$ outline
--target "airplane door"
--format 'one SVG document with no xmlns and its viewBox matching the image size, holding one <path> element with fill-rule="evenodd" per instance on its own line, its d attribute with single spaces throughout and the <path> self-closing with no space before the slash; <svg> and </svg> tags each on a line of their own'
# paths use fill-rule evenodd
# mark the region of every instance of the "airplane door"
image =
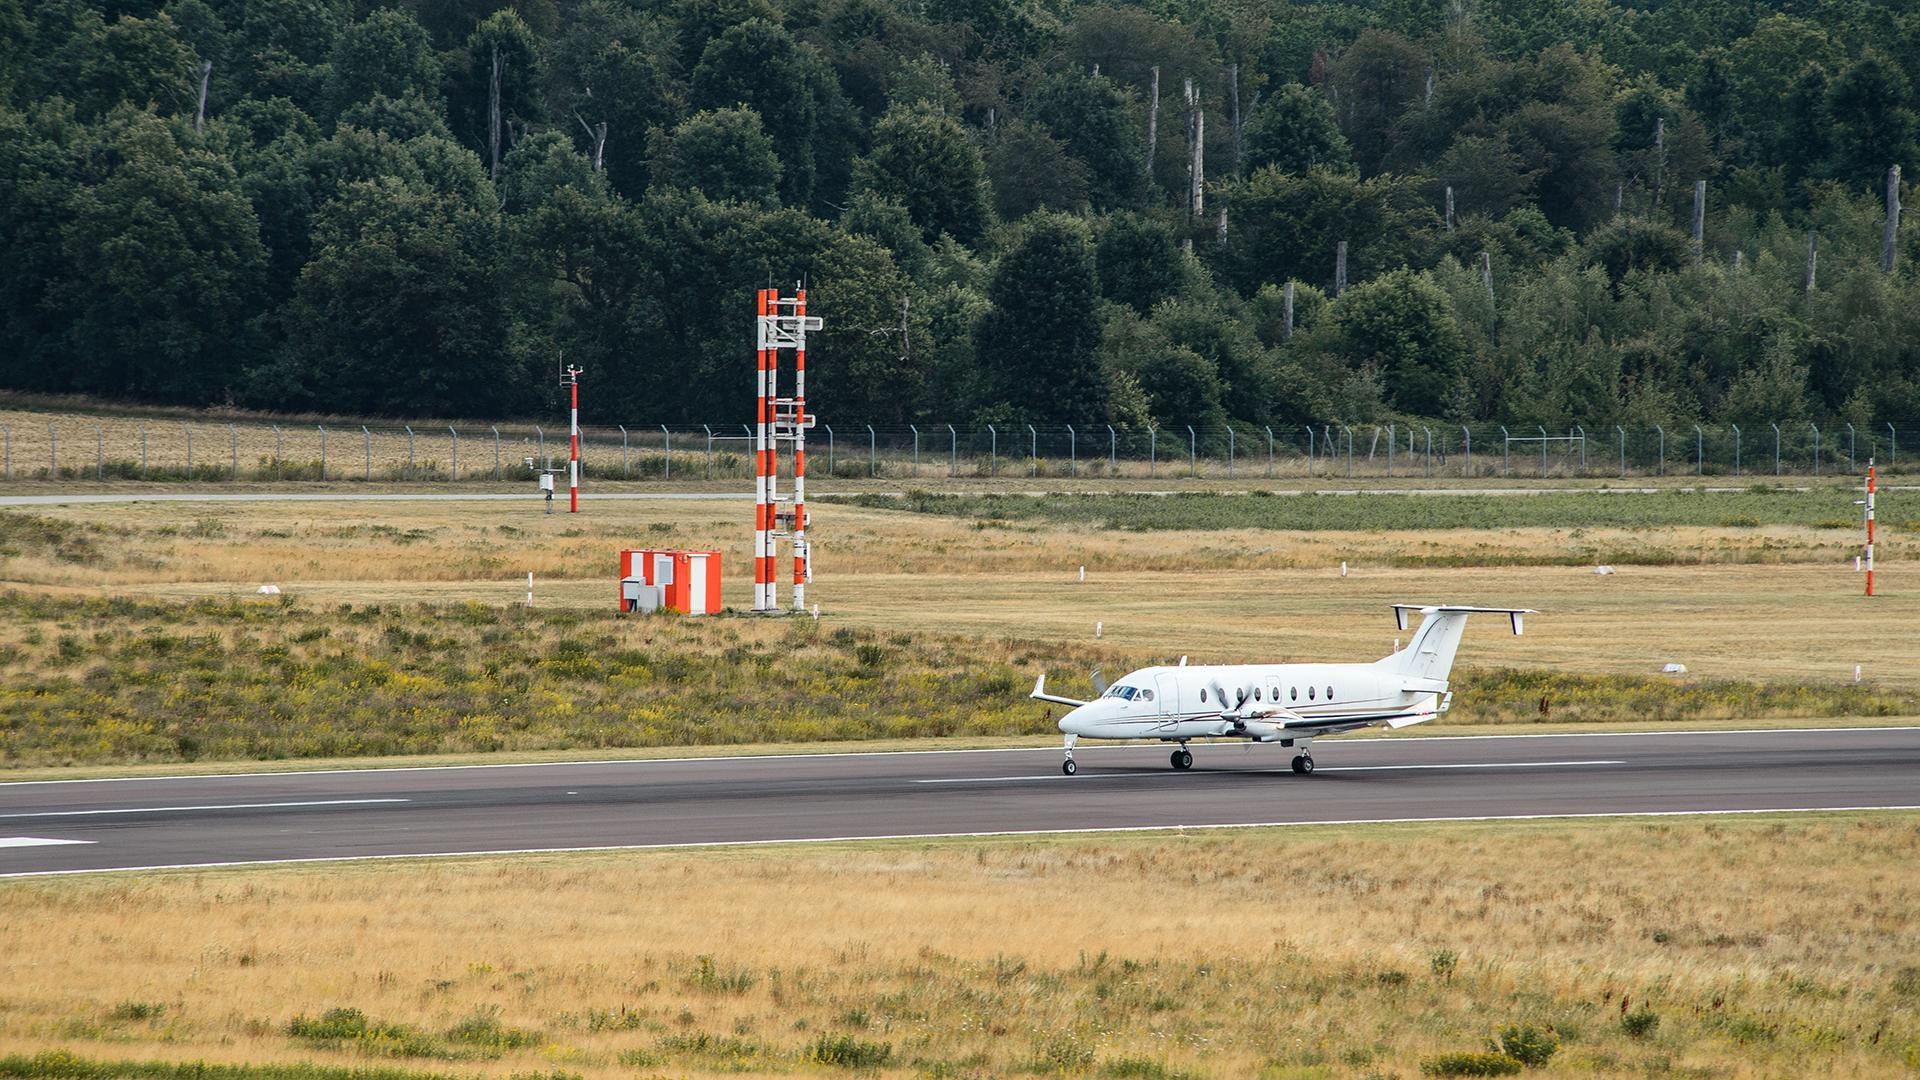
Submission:
<svg viewBox="0 0 1920 1080">
<path fill-rule="evenodd" d="M 1170 715 L 1180 712 L 1180 705 L 1178 699 L 1178 681 L 1175 676 L 1168 674 L 1156 675 L 1156 701 L 1161 715 Z"/>
</svg>

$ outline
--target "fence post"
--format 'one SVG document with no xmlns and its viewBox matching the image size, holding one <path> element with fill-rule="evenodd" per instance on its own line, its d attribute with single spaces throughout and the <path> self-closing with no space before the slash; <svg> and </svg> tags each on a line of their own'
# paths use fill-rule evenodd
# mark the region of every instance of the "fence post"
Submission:
<svg viewBox="0 0 1920 1080">
<path fill-rule="evenodd" d="M 1775 437 L 1775 464 L 1776 466 L 1775 473 L 1777 477 L 1781 474 L 1781 439 L 1780 430 L 1776 422 L 1771 424 Z"/>
<path fill-rule="evenodd" d="M 403 425 L 407 437 L 408 453 L 406 473 L 406 477 L 410 480 L 414 478 L 416 474 L 414 449 L 415 437 L 410 425 Z"/>
<path fill-rule="evenodd" d="M 867 424 L 870 440 L 870 478 L 877 475 L 877 442 L 874 429 L 871 424 Z"/>
<path fill-rule="evenodd" d="M 1110 471 L 1117 471 L 1117 436 L 1112 425 L 1107 425 L 1110 438 Z"/>
<path fill-rule="evenodd" d="M 1425 475 L 1430 478 L 1432 475 L 1432 433 L 1429 427 L 1422 425 L 1422 428 L 1426 436 L 1426 452 Z"/>
<path fill-rule="evenodd" d="M 1574 430 L 1578 433 L 1580 462 L 1580 474 L 1583 478 L 1587 469 L 1586 444 L 1586 434 L 1582 425 L 1575 423 Z"/>
<path fill-rule="evenodd" d="M 1388 426 L 1388 443 L 1386 459 L 1386 474 L 1390 479 L 1393 474 L 1393 459 L 1397 437 L 1397 433 L 1394 424 L 1390 422 Z"/>
<path fill-rule="evenodd" d="M 622 479 L 630 478 L 630 467 L 629 434 L 624 425 L 617 425 L 622 437 Z"/>
<path fill-rule="evenodd" d="M 1742 474 L 1741 455 L 1741 443 L 1742 433 L 1737 424 L 1730 424 L 1734 437 L 1734 461 L 1736 478 Z"/>
<path fill-rule="evenodd" d="M 1315 436 L 1310 424 L 1304 426 L 1308 437 L 1307 446 L 1308 456 L 1306 474 L 1310 479 L 1314 474 Z"/>
<path fill-rule="evenodd" d="M 1070 440 L 1070 476 L 1077 479 L 1077 433 L 1073 426 L 1069 424 L 1067 428 Z"/>
<path fill-rule="evenodd" d="M 6 425 L 2 429 L 4 433 L 4 478 L 11 479 L 11 425 Z"/>
<path fill-rule="evenodd" d="M 988 426 L 990 434 L 990 467 L 989 476 L 997 475 L 997 428 L 991 422 Z"/>
<path fill-rule="evenodd" d="M 451 458 L 450 479 L 457 482 L 459 474 L 458 465 L 458 432 L 450 423 L 449 428 L 451 443 Z"/>
<path fill-rule="evenodd" d="M 50 445 L 50 468 L 49 479 L 58 480 L 57 453 L 57 433 L 53 424 L 49 422 L 48 427 Z"/>
<path fill-rule="evenodd" d="M 1274 457 L 1274 435 L 1270 425 L 1264 427 L 1267 437 L 1268 460 L 1265 474 L 1265 478 L 1271 478 L 1273 473 Z M 1311 440 L 1311 430 L 1309 426 L 1309 435 Z"/>
<path fill-rule="evenodd" d="M 1848 437 L 1848 455 L 1849 463 L 1848 472 L 1852 475 L 1856 470 L 1855 445 L 1856 441 L 1854 425 L 1847 422 L 1846 426 Z"/>
<path fill-rule="evenodd" d="M 835 442 L 833 430 L 831 425 L 822 425 L 826 431 L 828 439 L 829 473 L 830 477 L 835 475 Z"/>
<path fill-rule="evenodd" d="M 277 481 L 282 475 L 284 457 L 283 452 L 283 438 L 281 430 L 277 425 L 271 425 L 276 435 L 276 449 L 274 457 L 274 463 L 273 476 Z"/>
<path fill-rule="evenodd" d="M 1655 425 L 1658 438 L 1658 451 L 1659 457 L 1657 471 L 1657 475 L 1664 476 L 1665 472 L 1665 441 L 1664 428 L 1659 425 Z"/>
<path fill-rule="evenodd" d="M 1229 452 L 1228 473 L 1229 477 L 1234 476 L 1236 450 L 1234 433 L 1230 423 L 1226 427 L 1229 445 Z"/>
<path fill-rule="evenodd" d="M 230 459 L 231 479 L 237 481 L 238 475 L 237 448 L 237 430 L 233 424 L 227 425 L 230 437 Z"/>
<path fill-rule="evenodd" d="M 96 480 L 104 481 L 104 435 L 103 428 L 96 423 Z"/>
<path fill-rule="evenodd" d="M 1027 424 L 1030 434 L 1030 476 L 1037 476 L 1037 433 L 1033 424 Z"/>
<path fill-rule="evenodd" d="M 1890 445 L 1889 466 L 1890 472 L 1897 462 L 1897 431 L 1892 422 L 1886 424 L 1889 430 Z"/>
<path fill-rule="evenodd" d="M 1548 439 L 1543 425 L 1537 425 L 1540 435 L 1542 463 L 1540 475 L 1544 478 L 1548 472 Z"/>
<path fill-rule="evenodd" d="M 1354 450 L 1351 427 L 1343 424 L 1342 426 L 1346 442 L 1347 476 L 1350 480 L 1353 476 L 1354 466 L 1353 462 Z"/>
<path fill-rule="evenodd" d="M 913 474 L 916 479 L 919 475 L 920 457 L 920 435 L 915 424 L 909 424 L 913 439 Z"/>
<path fill-rule="evenodd" d="M 1155 475 L 1157 464 L 1157 428 L 1150 424 L 1149 428 L 1150 444 L 1150 478 Z"/>
<path fill-rule="evenodd" d="M 1462 425 L 1465 461 L 1463 467 L 1463 476 L 1471 477 L 1472 473 L 1471 456 L 1471 431 L 1467 425 Z"/>
<path fill-rule="evenodd" d="M 713 452 L 713 437 L 710 426 L 702 424 L 706 437 L 706 450 L 704 472 L 704 477 L 710 481 L 712 474 Z"/>
<path fill-rule="evenodd" d="M 1703 476 L 1703 437 L 1701 428 L 1698 424 L 1694 425 L 1696 433 L 1696 476 Z"/>
<path fill-rule="evenodd" d="M 1197 478 L 1197 437 L 1191 425 L 1186 425 L 1190 436 L 1190 478 Z"/>
<path fill-rule="evenodd" d="M 141 455 L 140 476 L 142 480 L 146 480 L 148 469 L 148 434 L 146 424 L 141 422 L 139 428 L 141 447 Z"/>
<path fill-rule="evenodd" d="M 191 479 L 193 464 L 193 441 L 191 427 L 183 422 L 181 426 L 185 434 L 186 450 L 186 462 L 188 475 Z"/>
<path fill-rule="evenodd" d="M 323 425 L 316 425 L 320 434 L 321 442 L 321 481 L 328 480 L 328 433 Z"/>
<path fill-rule="evenodd" d="M 952 424 L 947 424 L 950 434 L 950 455 L 949 474 L 950 478 L 957 476 L 957 433 Z"/>
<path fill-rule="evenodd" d="M 544 446 L 544 431 L 539 425 L 535 425 L 537 440 L 537 455 L 538 467 L 543 470 L 550 466 L 550 462 L 546 456 Z"/>
<path fill-rule="evenodd" d="M 1813 474 L 1816 478 L 1820 473 L 1820 433 L 1817 425 L 1810 422 L 1809 426 L 1812 433 L 1812 462 Z"/>
<path fill-rule="evenodd" d="M 749 450 L 749 454 L 743 454 L 743 458 L 751 455 L 751 452 L 757 452 L 757 445 L 755 442 L 755 434 L 752 425 L 742 424 L 743 429 L 744 441 Z M 585 463 L 583 459 L 582 465 L 583 471 L 585 467 Z"/>
<path fill-rule="evenodd" d="M 1511 473 L 1510 459 L 1511 447 L 1511 437 L 1506 426 L 1500 425 L 1503 438 L 1503 477 L 1510 477 Z"/>
<path fill-rule="evenodd" d="M 502 479 L 501 444 L 500 435 L 497 426 L 490 425 L 494 444 L 494 477 L 495 481 Z"/>
<path fill-rule="evenodd" d="M 670 431 L 666 425 L 660 425 L 663 435 L 663 480 L 671 480 L 671 458 Z"/>
<path fill-rule="evenodd" d="M 1619 425 L 1615 425 L 1619 443 L 1619 458 L 1620 476 L 1625 479 L 1627 472 L 1624 429 Z"/>
<path fill-rule="evenodd" d="M 371 481 L 371 454 L 370 433 L 365 425 L 362 425 L 363 437 L 365 478 Z"/>
</svg>

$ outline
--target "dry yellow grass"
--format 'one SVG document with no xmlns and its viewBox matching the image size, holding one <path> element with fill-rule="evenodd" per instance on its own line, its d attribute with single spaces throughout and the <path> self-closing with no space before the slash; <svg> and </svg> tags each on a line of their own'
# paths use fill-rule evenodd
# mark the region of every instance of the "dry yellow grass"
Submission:
<svg viewBox="0 0 1920 1080">
<path fill-rule="evenodd" d="M 817 582 L 810 594 L 839 625 L 1085 643 L 1099 621 L 1109 647 L 1153 655 L 1191 654 L 1197 662 L 1383 655 L 1396 635 L 1382 606 L 1407 600 L 1511 604 L 1543 609 L 1519 641 L 1492 632 L 1468 635 L 1461 662 L 1585 672 L 1648 673 L 1677 660 L 1701 677 L 1850 680 L 1856 662 L 1868 677 L 1890 685 L 1920 685 L 1920 638 L 1909 632 L 1920 612 L 1920 591 L 1904 588 L 1905 548 L 1896 540 L 1883 550 L 1882 596 L 1865 602 L 1849 561 L 1853 541 L 1841 530 L 1807 528 L 1615 530 L 1522 529 L 1328 534 L 1253 531 L 1125 533 L 1041 525 L 980 528 L 961 520 L 824 504 L 815 509 Z M 475 600 L 494 605 L 524 600 L 526 572 L 534 571 L 539 604 L 601 609 L 612 595 L 615 553 L 621 547 L 717 547 L 726 555 L 725 602 L 744 609 L 751 602 L 745 502 L 687 501 L 602 503 L 585 515 L 544 515 L 531 498 L 525 503 L 112 505 L 47 508 L 37 512 L 125 531 L 100 543 L 105 562 L 86 566 L 35 554 L 7 560 L 0 575 L 28 587 L 182 597 L 248 592 L 269 581 L 311 604 Z M 1623 566 L 1610 577 L 1580 566 L 1390 567 L 1393 560 L 1539 555 L 1598 542 L 1703 558 L 1695 565 Z"/>
<path fill-rule="evenodd" d="M 493 1008 L 504 1025 L 540 1033 L 537 1046 L 467 1067 L 495 1074 L 555 1066 L 591 1077 L 633 1074 L 619 1055 L 685 1076 L 724 1072 L 730 1058 L 691 1051 L 699 1033 L 757 1046 L 730 1059 L 758 1072 L 815 1073 L 794 1056 L 822 1032 L 893 1044 L 895 1074 L 1002 1076 L 1047 1056 L 1142 1061 L 1205 1076 L 1413 1074 L 1426 1054 L 1476 1048 L 1502 1023 L 1552 1025 L 1564 1043 L 1551 1071 L 1560 1075 L 1901 1076 L 1920 1066 L 1920 926 L 1907 869 L 1920 854 L 1920 821 L 1909 815 L 1842 815 L 1812 819 L 1457 825 L 985 843 L 971 842 L 291 869 L 6 883 L 0 897 L 0 1050 L 265 1062 L 362 1060 L 351 1050 L 313 1049 L 285 1035 L 288 1020 L 342 1005 L 432 1033 Z M 1619 1016 L 1642 1006 L 1660 1017 L 1650 1038 L 1627 1037 Z M 113 1020 L 117 1004 L 160 1002 L 157 1020 Z"/>
</svg>

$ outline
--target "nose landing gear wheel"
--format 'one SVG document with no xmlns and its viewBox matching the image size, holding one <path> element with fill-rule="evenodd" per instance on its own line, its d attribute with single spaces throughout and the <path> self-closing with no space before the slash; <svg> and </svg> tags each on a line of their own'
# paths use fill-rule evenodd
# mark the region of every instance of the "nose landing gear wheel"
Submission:
<svg viewBox="0 0 1920 1080">
<path fill-rule="evenodd" d="M 1191 768 L 1193 760 L 1192 754 L 1183 748 L 1173 752 L 1170 759 L 1172 767 L 1177 770 L 1186 770 Z"/>
<path fill-rule="evenodd" d="M 1062 768 L 1063 775 L 1071 776 L 1076 775 L 1077 767 L 1073 759 L 1069 758 L 1063 761 Z"/>
<path fill-rule="evenodd" d="M 1307 775 L 1312 773 L 1314 769 L 1314 763 L 1312 757 L 1305 755 L 1297 755 L 1292 759 L 1291 766 L 1293 771 L 1298 774 Z"/>
</svg>

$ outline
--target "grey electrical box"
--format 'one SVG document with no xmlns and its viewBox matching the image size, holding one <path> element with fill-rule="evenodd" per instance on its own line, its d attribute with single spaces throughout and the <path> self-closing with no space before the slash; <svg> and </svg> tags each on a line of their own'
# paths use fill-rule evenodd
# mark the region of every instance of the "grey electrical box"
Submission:
<svg viewBox="0 0 1920 1080">
<path fill-rule="evenodd" d="M 658 586 L 646 584 L 642 579 L 635 577 L 629 577 L 621 579 L 621 594 L 624 610 L 632 612 L 650 613 L 658 610 L 661 606 L 663 590 Z"/>
</svg>

